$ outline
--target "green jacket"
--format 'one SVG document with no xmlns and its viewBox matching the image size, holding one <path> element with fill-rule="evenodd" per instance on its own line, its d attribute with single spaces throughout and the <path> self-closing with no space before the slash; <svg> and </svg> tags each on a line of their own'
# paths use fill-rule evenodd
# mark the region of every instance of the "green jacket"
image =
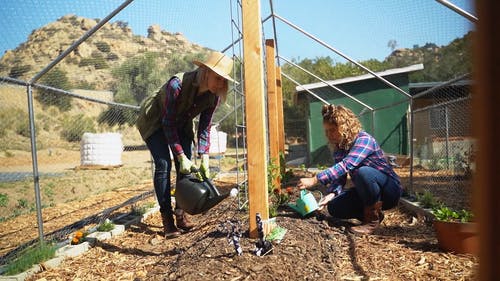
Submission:
<svg viewBox="0 0 500 281">
<path fill-rule="evenodd" d="M 139 115 L 136 124 L 143 140 L 147 139 L 157 130 L 162 127 L 163 111 L 164 113 L 168 85 L 171 79 L 177 77 L 182 80 L 182 88 L 176 100 L 176 109 L 177 115 L 176 120 L 178 129 L 183 131 L 194 141 L 193 123 L 193 119 L 206 109 L 215 106 L 218 101 L 218 97 L 211 94 L 202 95 L 197 97 L 198 87 L 193 85 L 196 79 L 197 71 L 193 71 L 174 76 L 166 83 L 154 94 L 148 97 L 141 103 Z M 193 106 L 196 97 L 196 106 Z"/>
</svg>

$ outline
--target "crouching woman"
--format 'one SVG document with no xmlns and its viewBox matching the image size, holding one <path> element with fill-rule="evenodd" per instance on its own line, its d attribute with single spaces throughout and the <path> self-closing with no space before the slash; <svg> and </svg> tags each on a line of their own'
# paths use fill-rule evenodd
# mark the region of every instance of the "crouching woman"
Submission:
<svg viewBox="0 0 500 281">
<path fill-rule="evenodd" d="M 372 136 L 363 130 L 360 121 L 351 110 L 341 105 L 330 105 L 322 106 L 323 127 L 330 148 L 333 153 L 334 165 L 309 178 L 301 178 L 298 183 L 299 189 L 306 189 L 320 183 L 326 186 L 328 194 L 320 201 L 320 207 L 326 206 L 330 215 L 335 218 L 344 219 L 356 218 L 362 221 L 361 225 L 351 227 L 351 231 L 357 234 L 371 234 L 380 224 L 384 217 L 382 210 L 386 210 L 397 206 L 402 193 L 402 188 L 399 177 L 385 158 L 383 151 Z M 355 185 L 351 188 L 345 189 L 348 173 Z"/>
</svg>

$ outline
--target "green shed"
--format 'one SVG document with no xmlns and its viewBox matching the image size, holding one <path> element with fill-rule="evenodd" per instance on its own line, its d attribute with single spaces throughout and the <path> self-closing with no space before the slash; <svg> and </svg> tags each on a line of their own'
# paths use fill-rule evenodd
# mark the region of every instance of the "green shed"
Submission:
<svg viewBox="0 0 500 281">
<path fill-rule="evenodd" d="M 306 103 L 305 107 L 308 112 L 307 127 L 307 153 L 305 161 L 309 166 L 320 165 L 330 165 L 332 161 L 327 145 L 327 141 L 323 131 L 322 123 L 321 108 L 326 102 L 334 104 L 341 104 L 349 108 L 359 117 L 365 131 L 373 135 L 386 154 L 398 154 L 407 155 L 409 151 L 409 130 L 407 122 L 407 115 L 410 104 L 410 98 L 370 73 L 364 75 L 298 86 L 296 87 L 298 103 Z M 411 66 L 383 71 L 376 74 L 409 94 L 409 73 L 423 69 L 423 64 L 416 64 Z"/>
</svg>

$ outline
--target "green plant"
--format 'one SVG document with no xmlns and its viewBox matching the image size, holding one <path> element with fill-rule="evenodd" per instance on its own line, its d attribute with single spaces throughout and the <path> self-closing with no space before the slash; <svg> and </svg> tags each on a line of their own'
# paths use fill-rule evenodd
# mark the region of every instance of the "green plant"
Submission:
<svg viewBox="0 0 500 281">
<path fill-rule="evenodd" d="M 44 89 L 38 89 L 38 93 L 35 97 L 43 106 L 47 107 L 52 105 L 57 107 L 62 111 L 67 111 L 71 109 L 71 97 L 52 90 L 43 88 Z M 54 88 L 64 90 L 69 90 L 72 86 L 67 76 L 67 72 L 59 68 L 55 68 L 50 71 L 44 75 L 40 81 L 40 84 Z"/>
<path fill-rule="evenodd" d="M 51 259 L 55 256 L 56 246 L 51 243 L 44 243 L 40 244 L 37 244 L 24 250 L 20 255 L 6 265 L 4 275 L 14 275 L 25 271 L 30 268 L 35 264 Z"/>
<path fill-rule="evenodd" d="M 33 68 L 29 65 L 14 65 L 10 71 L 8 76 L 12 78 L 18 78 L 25 74 Z"/>
<path fill-rule="evenodd" d="M 27 199 L 23 199 L 25 198 L 21 199 L 18 199 L 18 207 L 21 208 L 27 208 L 29 204 Z"/>
<path fill-rule="evenodd" d="M 25 122 L 19 122 L 16 129 L 16 133 L 20 135 L 28 138 L 31 136 L 30 125 L 28 120 L 25 120 Z"/>
<path fill-rule="evenodd" d="M 141 216 L 145 214 L 148 208 L 144 205 L 140 206 L 138 206 L 134 204 L 132 207 L 131 214 L 137 216 Z"/>
<path fill-rule="evenodd" d="M 421 207 L 426 208 L 428 209 L 433 208 L 438 205 L 438 204 L 437 200 L 433 197 L 433 194 L 429 191 L 427 190 L 422 193 L 417 193 L 416 196 L 419 203 L 420 201 Z"/>
<path fill-rule="evenodd" d="M 283 191 L 279 186 L 275 186 L 276 181 L 280 176 L 280 167 L 274 163 L 275 162 L 271 159 L 268 166 L 268 170 L 267 177 L 268 185 L 269 207 L 269 216 L 274 218 L 277 214 L 278 207 L 284 204 L 289 201 L 289 195 Z"/>
<path fill-rule="evenodd" d="M 55 186 L 56 188 L 55 183 L 51 182 L 50 183 L 46 183 L 48 184 L 43 188 L 43 191 L 44 195 L 48 197 L 48 198 L 52 198 L 54 195 L 55 194 L 54 190 Z"/>
<path fill-rule="evenodd" d="M 89 117 L 85 117 L 82 113 L 77 115 L 69 118 L 63 121 L 63 129 L 61 133 L 62 138 L 70 142 L 77 142 L 81 140 L 81 138 L 85 132 L 95 132 L 95 127 L 93 119 Z"/>
<path fill-rule="evenodd" d="M 113 222 L 108 219 L 106 219 L 103 223 L 99 224 L 97 228 L 97 231 L 104 232 L 110 231 L 114 229 L 115 225 Z"/>
<path fill-rule="evenodd" d="M 444 221 L 469 222 L 473 220 L 473 214 L 469 211 L 463 209 L 459 211 L 452 210 L 452 209 L 445 206 L 441 206 L 433 209 L 433 215 L 434 213 L 436 219 L 440 221 Z"/>
<path fill-rule="evenodd" d="M 8 198 L 9 199 L 7 194 L 0 193 L 0 207 L 6 207 L 8 202 Z"/>
<path fill-rule="evenodd" d="M 106 53 L 110 52 L 111 48 L 110 48 L 109 44 L 103 41 L 98 41 L 100 42 L 96 42 L 95 44 L 98 50 L 102 52 Z"/>
</svg>

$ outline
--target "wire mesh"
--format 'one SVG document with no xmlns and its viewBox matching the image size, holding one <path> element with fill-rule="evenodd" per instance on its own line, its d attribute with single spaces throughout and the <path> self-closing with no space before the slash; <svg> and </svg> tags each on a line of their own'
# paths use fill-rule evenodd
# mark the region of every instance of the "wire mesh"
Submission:
<svg viewBox="0 0 500 281">
<path fill-rule="evenodd" d="M 58 230 L 49 223 L 54 219 L 60 219 L 68 225 L 90 218 L 94 214 L 81 212 L 85 208 L 108 208 L 95 203 L 113 201 L 104 195 L 112 192 L 115 206 L 151 191 L 151 158 L 133 124 L 140 101 L 163 84 L 172 74 L 193 69 L 192 60 L 203 57 L 208 49 L 222 50 L 236 61 L 233 76 L 242 83 L 232 86 L 228 102 L 218 110 L 213 121 L 228 133 L 228 143 L 236 149 L 217 159 L 236 161 L 237 184 L 240 189 L 240 209 L 248 203 L 245 107 L 241 67 L 243 63 L 242 52 L 241 2 L 236 0 L 225 1 L 194 1 L 188 5 L 165 8 L 164 1 L 90 1 L 70 2 L 8 1 L 0 7 L 0 44 L 5 51 L 0 61 L 0 210 L 1 228 L 0 255 L 7 253 L 21 243 L 29 243 L 36 234 L 33 225 L 36 220 L 34 185 L 39 184 L 46 234 Z M 354 61 L 370 60 L 363 53 L 374 49 L 379 60 L 386 58 L 381 53 L 399 54 L 397 47 L 410 50 L 424 44 L 428 49 L 435 50 L 435 38 L 465 35 L 469 27 L 467 21 L 441 5 L 407 1 L 402 5 L 400 0 L 377 2 L 367 1 L 336 2 L 327 9 L 319 9 L 314 17 L 290 14 L 289 1 L 270 1 L 271 10 L 280 16 L 264 22 L 263 37 L 276 39 L 277 62 L 284 65 L 282 86 L 285 102 L 291 105 L 296 90 L 291 78 L 303 84 L 338 78 L 339 73 L 321 72 L 301 76 L 302 70 L 294 71 L 290 61 L 298 62 L 297 51 L 307 53 L 320 47 L 319 55 L 331 56 L 332 65 Z M 438 198 L 457 207 L 469 206 L 469 174 L 474 171 L 475 142 L 470 133 L 470 98 L 464 88 L 456 85 L 431 92 L 414 100 L 413 115 L 413 139 L 410 145 L 415 153 L 413 162 L 415 186 L 407 186 L 415 192 L 431 191 Z M 97 134 L 116 133 L 121 136 L 109 145 L 120 149 L 120 158 L 111 164 L 96 161 L 94 165 L 82 165 L 82 146 L 97 148 L 98 137 L 89 144 L 82 140 L 85 133 Z M 334 18 L 346 13 L 353 21 L 359 18 L 359 12 L 371 9 L 374 3 L 393 14 L 395 18 L 379 18 L 377 12 L 369 11 L 362 26 L 346 21 L 325 30 L 315 19 Z M 299 108 L 291 106 L 285 116 L 286 139 L 305 141 L 307 125 L 296 116 Z M 462 74 L 459 61 L 446 68 L 446 72 L 428 71 L 425 81 L 444 81 Z M 434 69 L 439 58 L 422 56 L 415 52 L 412 62 L 424 63 L 426 69 Z M 77 46 L 73 45 L 119 7 L 121 11 Z M 377 136 L 377 108 L 374 113 L 363 115 Z M 377 33 L 390 27 L 393 40 L 381 44 Z M 337 39 L 346 33 L 359 34 L 347 45 L 337 45 Z M 406 33 L 415 33 L 418 42 L 394 41 Z M 191 38 L 209 32 L 213 40 L 192 42 Z M 29 106 L 28 86 L 33 86 L 33 108 Z M 207 11 L 223 11 L 221 18 L 206 15 Z M 307 5 L 322 8 L 325 2 L 314 0 Z M 192 19 L 184 26 L 177 25 L 181 17 Z M 36 143 L 35 162 L 31 149 L 32 139 Z M 434 28 L 432 33 L 421 33 L 429 24 Z M 224 164 L 218 161 L 219 171 L 225 173 Z M 309 59 L 309 67 L 321 60 Z M 29 223 L 21 224 L 15 218 L 20 218 Z M 59 57 L 61 62 L 48 68 Z M 379 112 L 390 111 L 390 108 L 379 108 Z M 457 24 L 448 25 L 449 17 Z M 301 30 L 309 32 L 312 36 L 305 36 Z M 400 66 L 410 62 L 396 61 Z M 34 114 L 30 124 L 30 108 Z M 36 129 L 31 136 L 31 124 Z M 18 242 L 8 237 L 20 237 Z M 95 195 L 93 202 L 85 201 Z M 451 43 L 440 41 L 439 45 Z M 314 35 L 323 40 L 314 40 Z"/>
<path fill-rule="evenodd" d="M 45 235 L 45 239 L 66 239 L 70 232 L 99 222 L 117 213 L 129 210 L 136 204 L 150 205 L 154 201 L 152 190 L 152 168 L 151 157 L 135 125 L 139 104 L 148 95 L 152 94 L 174 74 L 196 69 L 192 61 L 204 58 L 210 49 L 190 41 L 175 25 L 178 18 L 188 14 L 195 19 L 205 12 L 207 3 L 193 3 L 187 6 L 188 11 L 171 10 L 170 16 L 164 17 L 162 2 L 126 1 L 86 1 L 78 4 L 25 2 L 2 5 L 0 23 L 2 27 L 1 46 L 9 48 L 0 61 L 0 131 L 2 160 L 0 166 L 0 234 L 0 256 L 11 257 L 35 241 L 37 226 L 37 209 L 42 219 L 38 224 L 39 236 Z M 198 25 L 195 20 L 190 24 L 181 31 L 191 34 L 198 32 Z M 226 3 L 227 21 L 218 21 L 212 26 L 226 27 L 229 35 L 229 10 Z M 233 110 L 228 104 L 225 112 L 217 112 L 214 122 L 218 123 L 217 118 Z M 218 159 L 219 173 L 227 166 Z M 78 15 L 72 13 L 74 5 L 79 5 Z M 145 28 L 137 34 L 131 28 Z M 239 76 L 239 67 L 235 67 L 235 77 Z M 228 53 L 239 52 L 237 46 Z M 26 34 L 27 38 L 19 38 L 18 34 Z M 214 38 L 223 33 L 214 32 Z M 34 113 L 30 123 L 30 112 Z"/>
<path fill-rule="evenodd" d="M 431 194 L 434 199 L 454 209 L 470 209 L 471 185 L 471 178 L 475 168 L 475 156 L 477 145 L 471 131 L 471 105 L 470 86 L 471 80 L 460 80 L 453 84 L 433 90 L 428 90 L 427 94 L 421 96 L 414 100 L 413 124 L 414 128 L 413 140 L 412 144 L 414 153 L 413 164 L 413 176 L 414 188 L 413 192 L 422 196 L 426 193 Z"/>
</svg>

